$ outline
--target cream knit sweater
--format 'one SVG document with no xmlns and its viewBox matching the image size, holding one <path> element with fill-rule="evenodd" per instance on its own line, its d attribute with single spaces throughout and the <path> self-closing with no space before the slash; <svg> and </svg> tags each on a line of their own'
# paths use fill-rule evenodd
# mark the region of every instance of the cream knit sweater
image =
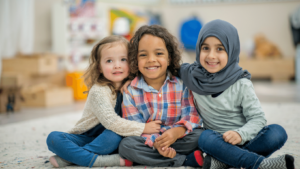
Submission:
<svg viewBox="0 0 300 169">
<path fill-rule="evenodd" d="M 141 136 L 142 133 L 145 127 L 145 123 L 141 123 L 124 119 L 119 116 L 115 113 L 114 108 L 116 104 L 116 97 L 113 96 L 111 91 L 108 86 L 101 86 L 95 83 L 90 90 L 88 96 L 84 109 L 83 114 L 81 118 L 76 124 L 68 133 L 75 134 L 81 134 L 91 129 L 100 123 L 107 129 L 112 131 L 122 136 Z"/>
</svg>

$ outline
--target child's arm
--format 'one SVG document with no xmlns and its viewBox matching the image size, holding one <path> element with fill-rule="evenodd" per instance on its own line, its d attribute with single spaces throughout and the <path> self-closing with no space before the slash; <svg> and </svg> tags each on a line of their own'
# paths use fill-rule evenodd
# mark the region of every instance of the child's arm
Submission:
<svg viewBox="0 0 300 169">
<path fill-rule="evenodd" d="M 150 114 L 145 114 L 140 113 L 136 106 L 136 104 L 132 92 L 133 94 L 133 91 L 131 87 L 128 87 L 128 92 L 123 93 L 123 102 L 122 106 L 123 118 L 135 121 L 146 123 L 147 126 L 149 123 L 153 123 L 153 121 L 151 122 L 147 122 L 150 116 Z M 146 133 L 141 136 L 145 139 L 145 144 L 149 146 L 150 147 L 154 146 L 153 145 L 154 140 L 161 134 L 158 133 Z M 142 97 L 144 96 L 140 96 L 138 97 Z M 160 119 L 159 122 L 161 122 Z"/>
<path fill-rule="evenodd" d="M 153 131 L 148 127 L 152 128 L 151 127 L 155 126 L 155 124 L 151 124 L 147 126 L 146 128 L 145 123 L 141 123 L 133 121 L 130 121 L 122 118 L 115 113 L 114 107 L 106 96 L 110 95 L 106 89 L 102 87 L 98 88 L 96 87 L 92 87 L 89 93 L 89 95 L 87 101 L 88 106 L 86 108 L 91 110 L 95 115 L 98 119 L 101 124 L 107 129 L 111 130 L 116 133 L 123 136 L 140 136 L 144 131 L 148 132 Z"/>
<path fill-rule="evenodd" d="M 194 128 L 197 128 L 201 126 L 200 123 L 201 119 L 198 113 L 194 104 L 194 98 L 192 93 L 184 84 L 183 87 L 183 92 L 181 100 L 181 117 L 179 121 L 174 124 L 172 128 L 179 127 L 184 127 L 186 128 L 186 132 L 185 133 L 182 137 L 189 133 L 193 131 Z"/>
<path fill-rule="evenodd" d="M 187 87 L 183 86 L 183 91 L 181 101 L 181 116 L 180 120 L 173 125 L 171 129 L 167 130 L 159 137 L 156 140 L 163 149 L 167 148 L 172 144 L 178 139 L 183 137 L 187 134 L 193 131 L 194 128 L 200 127 L 200 121 L 201 119 L 195 107 L 194 102 L 193 94 L 192 93 Z"/>
<path fill-rule="evenodd" d="M 260 130 L 265 126 L 267 121 L 266 120 L 265 115 L 260 104 L 259 100 L 256 95 L 254 89 L 254 88 L 250 80 L 246 79 L 244 80 L 240 80 L 241 86 L 241 87 L 238 94 L 240 95 L 241 103 L 240 107 L 241 106 L 243 110 L 243 114 L 245 118 L 246 122 L 246 124 L 242 127 L 233 131 L 237 132 L 241 137 L 242 141 L 237 144 L 241 145 L 255 137 Z"/>
</svg>

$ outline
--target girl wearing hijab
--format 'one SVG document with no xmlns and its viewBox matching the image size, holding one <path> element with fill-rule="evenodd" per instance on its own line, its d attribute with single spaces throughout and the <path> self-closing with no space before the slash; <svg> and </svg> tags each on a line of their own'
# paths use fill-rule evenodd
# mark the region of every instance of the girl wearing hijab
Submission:
<svg viewBox="0 0 300 169">
<path fill-rule="evenodd" d="M 286 154 L 275 158 L 268 158 L 270 155 L 283 146 L 287 139 L 287 134 L 283 127 L 276 124 L 266 125 L 266 120 L 265 116 L 250 80 L 252 74 L 238 66 L 240 50 L 240 46 L 238 33 L 236 28 L 228 22 L 220 20 L 215 20 L 206 24 L 200 31 L 196 48 L 196 61 L 192 64 L 184 63 L 180 69 L 180 76 L 188 88 L 193 91 L 194 99 L 197 107 L 203 120 L 204 128 L 206 128 L 199 137 L 198 144 L 199 148 L 207 154 L 204 159 L 203 169 L 222 169 L 230 167 L 252 169 L 294 169 L 294 158 L 290 155 Z"/>
</svg>

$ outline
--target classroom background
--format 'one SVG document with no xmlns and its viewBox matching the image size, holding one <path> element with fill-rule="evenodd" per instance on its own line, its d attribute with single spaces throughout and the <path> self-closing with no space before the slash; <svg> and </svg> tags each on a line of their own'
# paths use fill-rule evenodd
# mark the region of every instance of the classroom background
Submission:
<svg viewBox="0 0 300 169">
<path fill-rule="evenodd" d="M 256 93 L 264 110 L 269 124 L 276 123 L 281 125 L 287 130 L 289 138 L 285 146 L 273 156 L 289 153 L 295 157 L 296 169 L 300 169 L 300 128 L 297 124 L 300 120 L 300 0 L 295 0 L 0 0 L 0 164 L 0 168 L 52 168 L 47 161 L 52 154 L 47 148 L 45 139 L 51 131 L 65 131 L 71 128 L 81 116 L 87 95 L 82 92 L 88 90 L 81 77 L 89 64 L 89 58 L 93 45 L 107 35 L 121 35 L 130 40 L 136 30 L 143 25 L 150 25 L 157 24 L 166 28 L 178 39 L 182 53 L 182 62 L 194 63 L 195 59 L 195 48 L 198 34 L 204 24 L 212 20 L 217 19 L 226 20 L 236 27 L 240 36 L 241 51 L 239 65 L 250 72 Z M 145 166 L 136 166 L 135 168 L 145 168 Z"/>
</svg>

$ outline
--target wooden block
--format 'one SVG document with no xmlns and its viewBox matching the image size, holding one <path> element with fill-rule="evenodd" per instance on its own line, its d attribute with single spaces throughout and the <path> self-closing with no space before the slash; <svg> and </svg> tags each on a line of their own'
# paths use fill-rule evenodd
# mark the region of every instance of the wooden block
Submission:
<svg viewBox="0 0 300 169">
<path fill-rule="evenodd" d="M 291 78 L 295 76 L 294 59 L 295 58 L 279 58 L 275 59 L 241 59 L 239 63 L 239 64 L 242 68 L 248 70 L 251 74 L 253 79 L 254 78 L 269 78 L 273 81 L 287 81 Z"/>
<path fill-rule="evenodd" d="M 30 107 L 52 107 L 56 106 L 67 105 L 73 103 L 73 93 L 72 88 L 66 87 L 55 87 L 46 89 L 40 86 L 39 85 L 40 88 L 28 91 L 23 91 L 22 94 L 24 101 L 21 106 Z"/>
<path fill-rule="evenodd" d="M 3 73 L 1 76 L 1 87 L 7 88 L 8 87 L 22 87 L 20 86 L 24 85 L 25 77 L 21 74 L 17 73 L 13 73 L 11 72 L 9 73 Z"/>
<path fill-rule="evenodd" d="M 65 79 L 66 75 L 66 72 L 64 71 L 60 71 L 50 75 L 42 75 L 30 76 L 26 76 L 24 84 L 25 87 L 37 85 L 43 83 L 51 84 L 57 86 L 65 87 L 66 85 Z"/>
<path fill-rule="evenodd" d="M 3 72 L 13 72 L 30 75 L 39 75 L 52 74 L 57 72 L 58 61 L 56 55 L 52 54 L 34 54 L 30 56 L 28 55 L 21 56 L 8 59 L 3 59 L 2 62 L 2 66 Z"/>
</svg>

